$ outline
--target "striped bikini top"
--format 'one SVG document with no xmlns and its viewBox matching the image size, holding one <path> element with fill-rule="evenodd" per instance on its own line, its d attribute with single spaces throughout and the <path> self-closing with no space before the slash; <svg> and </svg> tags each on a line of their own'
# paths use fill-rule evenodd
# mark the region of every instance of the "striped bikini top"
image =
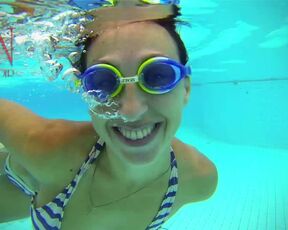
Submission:
<svg viewBox="0 0 288 230">
<path fill-rule="evenodd" d="M 32 224 L 35 230 L 60 230 L 62 221 L 64 216 L 64 209 L 72 196 L 78 185 L 80 180 L 90 166 L 97 158 L 103 148 L 105 144 L 100 138 L 94 146 L 74 178 L 69 185 L 66 186 L 61 193 L 60 193 L 50 202 L 41 207 L 36 208 L 34 205 L 34 201 L 37 193 L 30 189 L 28 185 L 24 183 L 24 181 L 14 173 L 9 164 L 9 156 L 7 157 L 5 167 L 5 171 L 10 181 L 18 187 L 24 192 L 28 195 L 32 197 L 30 212 L 31 214 Z M 166 221 L 169 215 L 173 205 L 175 199 L 178 186 L 178 181 L 177 164 L 175 156 L 171 146 L 170 154 L 171 160 L 171 171 L 170 178 L 168 182 L 168 187 L 167 191 L 162 200 L 162 202 L 157 213 L 149 226 L 144 230 L 155 230 L 160 229 L 162 224 Z"/>
</svg>

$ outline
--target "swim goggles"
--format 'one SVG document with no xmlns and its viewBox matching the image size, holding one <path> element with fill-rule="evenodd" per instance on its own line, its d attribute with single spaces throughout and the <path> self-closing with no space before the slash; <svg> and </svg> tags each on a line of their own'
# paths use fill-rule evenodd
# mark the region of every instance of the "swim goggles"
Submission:
<svg viewBox="0 0 288 230">
<path fill-rule="evenodd" d="M 82 74 L 78 76 L 80 82 L 82 82 L 82 86 L 85 92 L 94 96 L 97 101 L 103 103 L 107 102 L 109 98 L 113 98 L 119 94 L 123 88 L 125 84 L 137 83 L 144 92 L 151 94 L 164 94 L 169 92 L 174 89 L 179 82 L 185 77 L 188 77 L 191 73 L 191 67 L 186 65 L 185 66 L 174 60 L 166 57 L 152 57 L 143 62 L 138 69 L 136 76 L 128 77 L 124 77 L 121 73 L 115 66 L 108 64 L 97 64 L 90 67 Z"/>
<path fill-rule="evenodd" d="M 97 8 L 106 7 L 112 7 L 117 5 L 118 0 L 71 0 L 67 3 L 73 6 L 75 6 L 85 10 L 89 10 Z M 177 5 L 180 4 L 180 0 L 140 0 L 138 1 L 147 4 L 164 4 L 164 5 L 168 4 L 173 4 Z"/>
</svg>

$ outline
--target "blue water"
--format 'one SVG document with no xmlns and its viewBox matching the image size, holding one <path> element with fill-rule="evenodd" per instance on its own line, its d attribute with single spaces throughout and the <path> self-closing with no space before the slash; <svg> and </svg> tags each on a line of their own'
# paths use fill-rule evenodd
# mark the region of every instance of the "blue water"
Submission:
<svg viewBox="0 0 288 230">
<path fill-rule="evenodd" d="M 208 230 L 251 230 L 283 230 L 288 229 L 288 104 L 288 1 L 234 0 L 235 1 L 187 0 L 182 2 L 184 18 L 192 24 L 191 28 L 183 27 L 180 31 L 189 51 L 190 60 L 193 70 L 191 99 L 184 112 L 183 120 L 177 136 L 198 149 L 214 162 L 217 167 L 219 175 L 219 184 L 214 196 L 205 201 L 186 205 L 164 225 L 169 229 Z M 42 116 L 49 118 L 60 118 L 74 120 L 89 120 L 88 109 L 79 96 L 57 88 L 55 84 L 47 82 L 40 78 L 16 75 L 10 78 L 0 78 L 0 96 L 21 103 Z M 0 225 L 0 229 L 31 229 L 29 219 Z M 20 64 L 16 67 L 24 72 L 28 72 Z"/>
</svg>

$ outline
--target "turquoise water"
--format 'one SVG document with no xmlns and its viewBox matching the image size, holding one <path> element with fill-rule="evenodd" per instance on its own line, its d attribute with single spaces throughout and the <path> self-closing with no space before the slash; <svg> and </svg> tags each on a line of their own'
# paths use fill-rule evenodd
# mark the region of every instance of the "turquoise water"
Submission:
<svg viewBox="0 0 288 230">
<path fill-rule="evenodd" d="M 191 99 L 184 112 L 183 121 L 177 135 L 181 139 L 197 148 L 216 164 L 219 175 L 219 183 L 216 192 L 209 200 L 186 205 L 172 218 L 165 224 L 166 228 L 180 230 L 232 230 L 236 229 L 283 230 L 288 229 L 288 118 L 288 1 L 263 1 L 259 0 L 245 1 L 214 1 L 210 0 L 192 1 L 182 1 L 183 9 L 183 19 L 189 20 L 192 26 L 179 28 L 188 49 L 193 70 Z M 29 76 L 29 68 L 21 66 L 21 60 L 16 60 L 16 68 L 24 74 L 16 74 L 9 78 L 0 77 L 0 97 L 14 100 L 26 106 L 44 117 L 77 120 L 89 120 L 87 107 L 78 95 L 57 88 L 55 83 L 49 83 L 38 76 Z M 23 220 L 0 225 L 0 229 L 31 229 L 30 220 Z M 2 62 L 1 68 L 8 65 Z M 38 64 L 34 62 L 31 66 Z"/>
</svg>

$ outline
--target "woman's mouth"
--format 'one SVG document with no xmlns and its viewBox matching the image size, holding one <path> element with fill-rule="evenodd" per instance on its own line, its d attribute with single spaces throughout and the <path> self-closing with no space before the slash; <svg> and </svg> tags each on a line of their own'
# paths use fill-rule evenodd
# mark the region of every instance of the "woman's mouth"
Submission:
<svg viewBox="0 0 288 230">
<path fill-rule="evenodd" d="M 115 126 L 113 127 L 113 131 L 114 131 L 121 141 L 128 145 L 133 146 L 140 146 L 144 145 L 148 143 L 154 138 L 158 131 L 162 123 L 158 122 L 144 127 L 136 128 L 121 127 Z"/>
</svg>

